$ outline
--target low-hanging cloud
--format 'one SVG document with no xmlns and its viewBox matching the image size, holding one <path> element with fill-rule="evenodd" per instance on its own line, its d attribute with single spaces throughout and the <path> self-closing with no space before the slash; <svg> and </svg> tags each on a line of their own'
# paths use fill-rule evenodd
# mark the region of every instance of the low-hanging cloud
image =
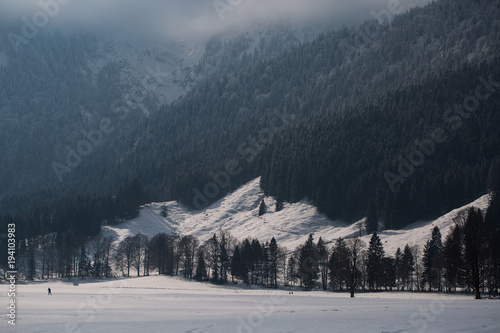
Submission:
<svg viewBox="0 0 500 333">
<path fill-rule="evenodd" d="M 228 26 L 246 25 L 254 21 L 264 21 L 290 18 L 299 21 L 313 20 L 318 21 L 326 21 L 332 25 L 347 25 L 369 19 L 371 11 L 388 10 L 392 12 L 405 11 L 414 5 L 429 2 L 428 0 L 236 0 L 0 0 L 0 21 L 10 23 L 22 23 L 23 16 L 29 20 L 39 11 L 52 7 L 51 26 L 92 29 L 99 31 L 117 32 L 141 36 L 164 37 L 179 37 L 207 35 L 223 30 Z"/>
</svg>

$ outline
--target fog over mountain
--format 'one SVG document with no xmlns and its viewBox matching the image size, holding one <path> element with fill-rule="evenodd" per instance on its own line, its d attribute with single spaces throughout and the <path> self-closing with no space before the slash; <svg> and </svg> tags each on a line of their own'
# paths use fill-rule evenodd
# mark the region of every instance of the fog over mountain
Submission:
<svg viewBox="0 0 500 333">
<path fill-rule="evenodd" d="M 251 22 L 291 18 L 298 22 L 313 20 L 317 22 L 324 21 L 337 26 L 354 24 L 373 17 L 373 11 L 379 13 L 383 10 L 392 15 L 401 13 L 416 5 L 422 5 L 430 0 L 358 0 L 354 1 L 344 0 L 251 0 L 191 0 L 185 1 L 141 0 L 2 0 L 0 4 L 0 22 L 23 24 L 26 18 L 31 22 L 39 20 L 40 25 L 61 27 L 94 29 L 100 32 L 111 31 L 142 36 L 169 37 L 199 37 L 213 34 L 233 25 L 245 25 Z M 50 16 L 37 15 L 43 8 Z"/>
</svg>

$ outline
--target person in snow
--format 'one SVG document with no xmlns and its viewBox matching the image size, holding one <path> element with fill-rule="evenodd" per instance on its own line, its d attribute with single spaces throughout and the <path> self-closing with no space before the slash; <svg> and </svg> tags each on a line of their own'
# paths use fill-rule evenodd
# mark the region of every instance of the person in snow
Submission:
<svg viewBox="0 0 500 333">
<path fill-rule="evenodd" d="M 51 290 L 51 288 L 48 288 L 48 295 L 52 295 Z"/>
</svg>

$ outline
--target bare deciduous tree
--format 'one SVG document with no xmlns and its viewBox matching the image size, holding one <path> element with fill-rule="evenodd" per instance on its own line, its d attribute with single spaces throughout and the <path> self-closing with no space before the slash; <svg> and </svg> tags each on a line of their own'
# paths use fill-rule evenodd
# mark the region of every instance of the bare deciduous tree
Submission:
<svg viewBox="0 0 500 333">
<path fill-rule="evenodd" d="M 180 263 L 183 274 L 184 277 L 189 278 L 193 277 L 194 270 L 194 266 L 196 251 L 199 245 L 198 239 L 191 235 L 187 235 L 180 238 L 178 242 L 178 251 L 180 254 Z"/>
<path fill-rule="evenodd" d="M 144 265 L 147 250 L 149 243 L 149 238 L 145 235 L 141 233 L 139 233 L 133 237 L 133 245 L 134 251 L 133 260 L 133 264 L 136 269 L 137 273 L 137 276 L 140 276 L 141 266 L 142 265 Z"/>
<path fill-rule="evenodd" d="M 360 269 L 359 267 L 361 254 L 366 245 L 359 237 L 356 237 L 348 240 L 349 258 L 350 283 L 350 296 L 354 298 L 354 294 L 357 287 L 359 273 Z"/>
<path fill-rule="evenodd" d="M 118 265 L 118 266 L 122 268 L 122 272 L 124 275 L 124 271 L 125 267 L 127 271 L 127 276 L 130 276 L 130 269 L 132 266 L 135 253 L 135 244 L 134 237 L 129 236 L 119 243 L 118 248 L 115 255 L 115 259 Z"/>
</svg>

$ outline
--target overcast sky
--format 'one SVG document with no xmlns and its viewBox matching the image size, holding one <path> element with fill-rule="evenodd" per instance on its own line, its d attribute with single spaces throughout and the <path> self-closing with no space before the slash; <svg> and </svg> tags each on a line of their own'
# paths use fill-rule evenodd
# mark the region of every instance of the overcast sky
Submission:
<svg viewBox="0 0 500 333">
<path fill-rule="evenodd" d="M 211 34 L 231 25 L 247 24 L 252 21 L 286 18 L 292 18 L 298 21 L 311 19 L 315 21 L 326 20 L 338 26 L 347 25 L 371 18 L 370 12 L 384 10 L 405 11 L 416 4 L 426 3 L 430 0 L 400 0 L 398 5 L 390 5 L 399 0 L 0 0 L 0 20 L 3 22 L 23 24 L 23 17 L 32 22 L 37 18 L 43 23 L 42 4 L 57 4 L 58 8 L 47 6 L 53 13 L 48 19 L 48 26 L 84 27 L 104 31 L 116 31 L 146 35 L 177 37 L 193 35 Z"/>
</svg>

